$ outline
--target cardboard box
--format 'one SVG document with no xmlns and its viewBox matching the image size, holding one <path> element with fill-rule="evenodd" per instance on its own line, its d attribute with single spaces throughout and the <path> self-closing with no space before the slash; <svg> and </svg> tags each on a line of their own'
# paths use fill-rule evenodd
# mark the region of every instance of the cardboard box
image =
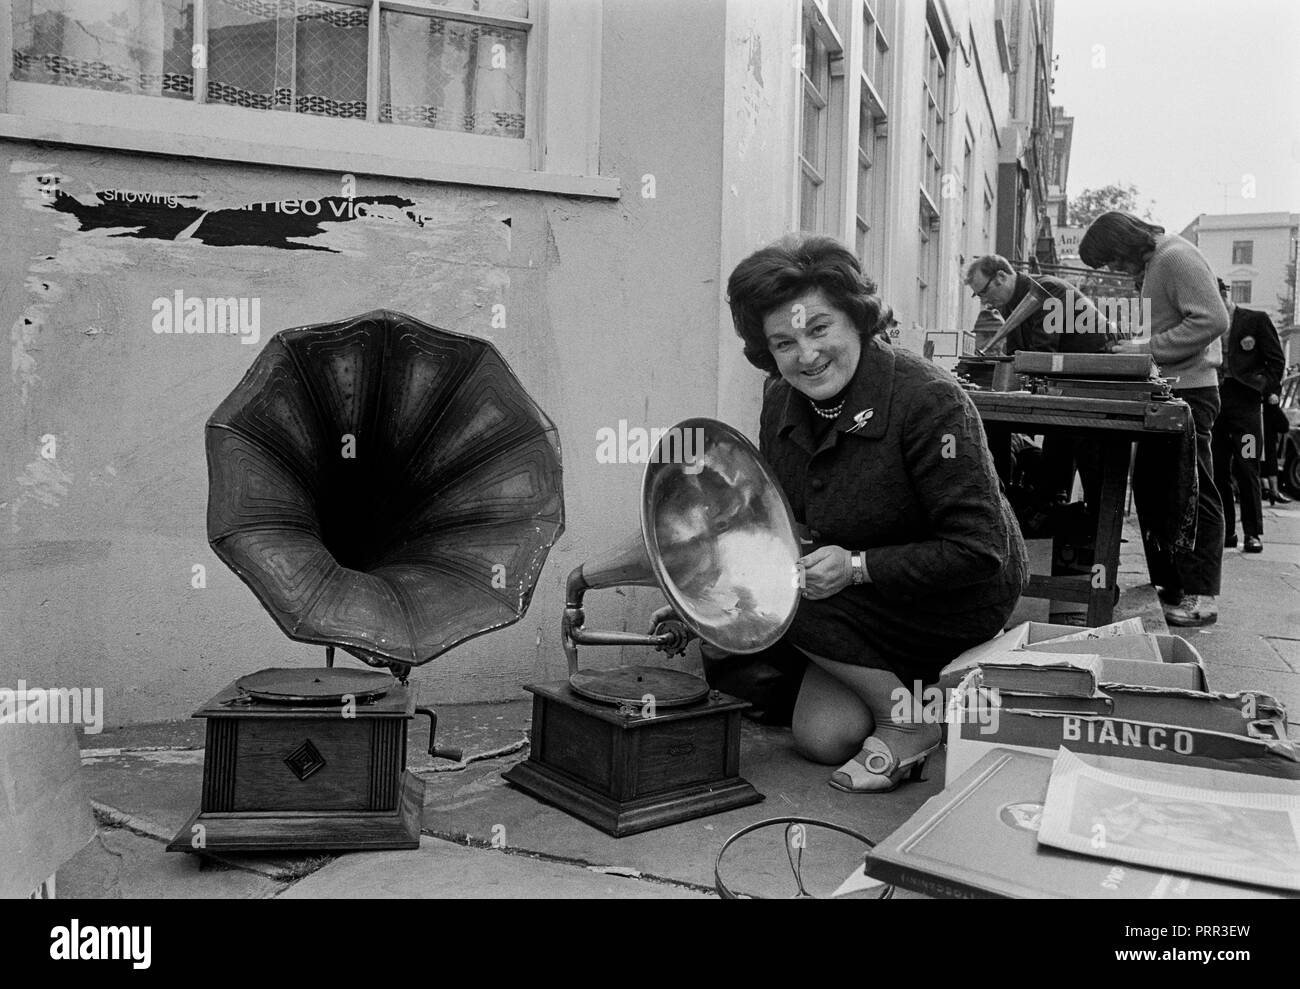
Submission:
<svg viewBox="0 0 1300 989">
<path fill-rule="evenodd" d="M 1112 658 L 1143 662 L 1166 663 L 1157 641 L 1158 637 L 1150 632 L 1132 635 L 1120 635 L 1102 639 L 1080 640 L 1051 640 L 1037 645 L 1033 648 L 1041 653 L 1080 655 L 1091 654 Z"/>
<path fill-rule="evenodd" d="M 76 733 L 72 725 L 0 722 L 0 898 L 25 898 L 93 837 L 96 828 L 87 794 L 82 786 L 80 755 Z"/>
<path fill-rule="evenodd" d="M 1035 622 L 1025 622 L 984 643 L 971 648 L 958 656 L 943 669 L 937 684 L 944 689 L 955 688 L 969 672 L 983 662 L 1016 650 L 1032 647 L 1037 650 L 1039 644 L 1047 642 L 1087 642 L 1112 636 L 1144 633 L 1144 628 L 1139 617 L 1095 628 L 1083 629 L 1075 626 Z"/>
<path fill-rule="evenodd" d="M 1150 686 L 1167 687 L 1195 691 L 1208 691 L 1204 669 L 1199 662 L 1178 662 L 1156 663 L 1101 657 L 1100 685 L 1142 683 Z"/>
<path fill-rule="evenodd" d="M 1104 709 L 1098 712 L 1050 710 L 1057 699 L 1044 697 L 1038 709 L 1000 707 L 991 713 L 986 706 L 994 702 L 980 686 L 981 673 L 974 671 L 962 682 L 947 709 L 946 780 L 954 780 L 994 747 L 1005 747 L 1051 756 L 1062 746 L 1077 751 L 1156 761 L 1174 761 L 1261 775 L 1300 780 L 1300 755 L 1287 739 L 1284 707 L 1270 696 L 1256 692 L 1224 694 L 1136 684 L 1108 685 L 1102 688 Z M 1023 695 L 1016 697 L 1017 706 L 1025 702 Z"/>
<path fill-rule="evenodd" d="M 1178 636 L 1146 633 L 1139 636 L 1119 636 L 1087 641 L 1051 641 L 1034 646 L 1035 652 L 1052 654 L 1099 655 L 1102 659 L 1101 683 L 1136 684 L 1151 686 L 1175 687 L 1195 691 L 1209 691 L 1202 658 L 1190 643 Z"/>
</svg>

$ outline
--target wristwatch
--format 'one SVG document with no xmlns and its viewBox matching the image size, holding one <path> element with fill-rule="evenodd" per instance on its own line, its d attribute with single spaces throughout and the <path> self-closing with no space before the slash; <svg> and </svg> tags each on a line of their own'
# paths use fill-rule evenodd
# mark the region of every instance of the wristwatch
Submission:
<svg viewBox="0 0 1300 989">
<path fill-rule="evenodd" d="M 851 552 L 850 557 L 850 562 L 852 573 L 852 583 L 857 585 L 866 583 L 868 578 L 865 561 L 865 552 Z"/>
</svg>

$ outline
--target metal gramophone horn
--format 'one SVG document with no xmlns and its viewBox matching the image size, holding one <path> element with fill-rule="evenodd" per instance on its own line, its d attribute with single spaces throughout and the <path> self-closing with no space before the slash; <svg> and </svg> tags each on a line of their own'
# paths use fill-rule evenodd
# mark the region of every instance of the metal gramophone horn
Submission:
<svg viewBox="0 0 1300 989">
<path fill-rule="evenodd" d="M 578 670 L 577 645 L 650 645 L 671 655 L 681 653 L 695 635 L 731 653 L 755 653 L 775 643 L 788 629 L 799 604 L 796 562 L 801 555 L 789 504 L 755 447 L 735 429 L 717 420 L 693 417 L 668 430 L 657 445 L 643 476 L 640 510 L 640 532 L 603 557 L 582 564 L 569 574 L 561 634 L 573 690 L 586 697 L 605 702 L 639 704 L 650 694 L 659 707 L 691 703 L 708 695 L 704 680 L 679 671 L 654 667 L 624 667 L 606 671 Z M 654 615 L 650 634 L 585 630 L 582 605 L 585 591 L 624 585 L 659 586 L 670 603 Z"/>
</svg>

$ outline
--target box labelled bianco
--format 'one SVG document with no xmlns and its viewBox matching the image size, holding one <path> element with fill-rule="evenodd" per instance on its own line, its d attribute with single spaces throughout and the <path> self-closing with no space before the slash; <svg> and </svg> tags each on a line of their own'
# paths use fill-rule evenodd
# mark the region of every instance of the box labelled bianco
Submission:
<svg viewBox="0 0 1300 989">
<path fill-rule="evenodd" d="M 982 672 L 975 670 L 959 685 L 947 712 L 946 780 L 954 780 L 994 747 L 1006 747 L 1051 756 L 1062 746 L 1075 751 L 1161 762 L 1174 762 L 1300 781 L 1300 756 L 1287 738 L 1284 707 L 1268 694 L 1250 691 L 1227 694 L 1133 683 L 1101 685 L 1092 701 L 1097 710 L 1059 710 L 1070 705 L 1053 696 L 1016 695 L 1005 705 L 981 686 Z M 997 710 L 971 719 L 969 711 L 996 704 Z"/>
</svg>

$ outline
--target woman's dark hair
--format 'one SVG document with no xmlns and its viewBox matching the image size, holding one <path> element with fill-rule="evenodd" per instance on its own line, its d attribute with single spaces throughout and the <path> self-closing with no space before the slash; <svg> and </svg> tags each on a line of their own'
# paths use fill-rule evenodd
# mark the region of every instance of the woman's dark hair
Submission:
<svg viewBox="0 0 1300 989">
<path fill-rule="evenodd" d="M 893 312 L 877 297 L 875 282 L 862 272 L 858 259 L 842 244 L 830 237 L 805 234 L 790 234 L 750 255 L 738 264 L 728 279 L 727 295 L 736 332 L 743 341 L 745 358 L 754 366 L 770 374 L 777 374 L 777 364 L 768 347 L 762 321 L 774 310 L 786 306 L 809 290 L 820 289 L 830 304 L 844 312 L 858 329 L 865 343 L 875 335 L 886 333 Z"/>
<path fill-rule="evenodd" d="M 1145 222 L 1130 214 L 1116 211 L 1101 214 L 1087 229 L 1079 244 L 1079 257 L 1088 267 L 1099 268 L 1116 261 L 1141 263 L 1147 254 L 1155 249 L 1156 237 L 1165 233 L 1165 228 Z"/>
</svg>

